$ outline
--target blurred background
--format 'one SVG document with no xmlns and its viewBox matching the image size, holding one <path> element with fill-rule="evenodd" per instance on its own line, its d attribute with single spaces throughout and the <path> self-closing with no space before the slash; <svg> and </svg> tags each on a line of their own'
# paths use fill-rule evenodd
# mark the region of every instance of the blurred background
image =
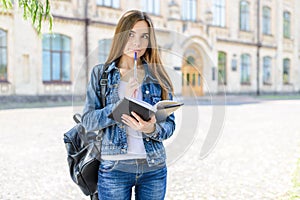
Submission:
<svg viewBox="0 0 300 200">
<path fill-rule="evenodd" d="M 122 0 L 50 0 L 53 28 L 49 30 L 48 22 L 44 21 L 39 34 L 29 20 L 23 20 L 24 9 L 15 5 L 11 9 L 5 10 L 2 5 L 0 16 L 0 94 L 2 102 L 9 103 L 21 101 L 32 102 L 37 102 L 49 100 L 61 102 L 71 99 L 72 94 L 83 94 L 89 78 L 89 72 L 94 65 L 104 62 L 110 49 L 111 41 L 117 21 L 125 10 L 140 9 L 150 14 L 154 22 L 162 58 L 167 67 L 169 72 L 181 76 L 182 80 L 175 83 L 175 94 L 185 96 L 204 96 L 210 94 L 252 94 L 256 95 L 293 94 L 300 94 L 300 13 L 296 12 L 300 7 L 300 2 L 295 0 L 250 1 L 246 0 L 234 0 L 230 1 L 222 0 Z"/>
<path fill-rule="evenodd" d="M 116 24 L 123 13 L 128 10 L 137 9 L 147 12 L 153 20 L 161 57 L 173 82 L 175 90 L 174 97 L 185 102 L 185 106 L 176 114 L 177 127 L 173 137 L 166 144 L 169 162 L 167 200 L 198 199 L 228 200 L 237 199 L 269 199 L 293 200 L 300 199 L 300 125 L 299 121 L 300 103 L 300 0 L 83 0 L 42 0 L 38 1 L 14 0 L 0 0 L 0 173 L 0 199 L 8 200 L 13 199 L 64 199 L 68 200 L 87 199 L 72 181 L 68 172 L 65 147 L 62 139 L 64 133 L 74 126 L 72 116 L 74 112 L 81 112 L 86 88 L 91 70 L 97 63 L 104 63 L 109 51 Z M 215 136 L 206 158 L 200 157 L 200 151 L 208 136 Z"/>
</svg>

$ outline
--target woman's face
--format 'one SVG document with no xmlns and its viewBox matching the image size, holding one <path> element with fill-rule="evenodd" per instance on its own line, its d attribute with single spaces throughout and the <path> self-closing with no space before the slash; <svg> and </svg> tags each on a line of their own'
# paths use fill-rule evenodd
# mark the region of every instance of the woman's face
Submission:
<svg viewBox="0 0 300 200">
<path fill-rule="evenodd" d="M 134 52 L 137 52 L 137 56 L 138 58 L 142 56 L 145 53 L 149 43 L 149 35 L 148 24 L 144 21 L 138 21 L 134 26 L 129 32 L 129 38 L 127 43 L 125 46 L 124 51 L 123 53 L 128 56 L 134 58 Z"/>
</svg>

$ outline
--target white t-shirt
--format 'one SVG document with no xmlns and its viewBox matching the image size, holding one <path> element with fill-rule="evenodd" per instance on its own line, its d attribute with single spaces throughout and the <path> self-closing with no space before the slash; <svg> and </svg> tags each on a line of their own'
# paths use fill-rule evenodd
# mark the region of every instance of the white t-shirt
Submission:
<svg viewBox="0 0 300 200">
<path fill-rule="evenodd" d="M 117 160 L 136 159 L 141 159 L 146 158 L 146 154 L 145 147 L 143 141 L 143 137 L 142 133 L 131 128 L 127 126 L 126 127 L 127 139 L 128 149 L 127 154 L 111 155 L 102 155 L 101 159 L 108 160 Z M 128 83 L 129 82 L 121 81 L 120 83 L 118 92 L 120 99 L 124 98 L 125 94 L 125 90 Z M 139 87 L 136 99 L 142 100 L 142 93 L 140 88 Z"/>
</svg>

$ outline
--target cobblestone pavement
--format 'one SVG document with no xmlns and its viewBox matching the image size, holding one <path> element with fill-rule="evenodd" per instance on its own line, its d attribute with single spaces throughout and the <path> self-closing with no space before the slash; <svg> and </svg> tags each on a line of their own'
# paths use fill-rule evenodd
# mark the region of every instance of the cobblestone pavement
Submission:
<svg viewBox="0 0 300 200">
<path fill-rule="evenodd" d="M 188 150 L 175 162 L 169 164 L 168 173 L 168 181 L 167 200 L 191 200 L 198 199 L 217 200 L 222 199 L 226 200 L 253 199 L 286 199 L 287 193 L 292 187 L 292 174 L 295 169 L 297 160 L 300 156 L 300 125 L 299 121 L 300 107 L 300 100 L 286 100 L 282 101 L 265 101 L 257 103 L 226 106 L 226 117 L 221 138 L 212 152 L 204 159 L 199 159 L 200 150 L 203 143 L 203 139 L 207 133 L 212 115 L 211 106 L 198 106 L 199 122 L 194 141 Z M 0 199 L 11 200 L 19 199 L 24 200 L 82 200 L 87 199 L 72 182 L 67 171 L 66 153 L 62 138 L 64 132 L 74 125 L 71 117 L 74 110 L 70 107 L 58 107 L 52 108 L 0 110 Z M 185 106 L 187 110 L 195 110 L 196 106 Z M 191 130 L 182 130 L 179 128 L 180 134 Z M 187 120 L 191 120 L 195 117 L 191 116 Z M 179 134 L 177 130 L 173 138 Z M 170 159 L 174 159 L 174 154 Z"/>
</svg>

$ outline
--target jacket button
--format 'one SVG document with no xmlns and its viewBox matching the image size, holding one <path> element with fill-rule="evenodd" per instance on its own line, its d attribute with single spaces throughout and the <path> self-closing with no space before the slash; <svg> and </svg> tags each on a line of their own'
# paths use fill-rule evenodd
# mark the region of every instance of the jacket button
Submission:
<svg viewBox="0 0 300 200">
<path fill-rule="evenodd" d="M 154 163 L 155 162 L 153 158 L 151 161 L 151 163 Z"/>
<path fill-rule="evenodd" d="M 147 136 L 146 141 L 149 142 L 149 138 Z"/>
<path fill-rule="evenodd" d="M 147 90 L 144 92 L 147 94 L 149 94 L 149 91 Z"/>
</svg>

